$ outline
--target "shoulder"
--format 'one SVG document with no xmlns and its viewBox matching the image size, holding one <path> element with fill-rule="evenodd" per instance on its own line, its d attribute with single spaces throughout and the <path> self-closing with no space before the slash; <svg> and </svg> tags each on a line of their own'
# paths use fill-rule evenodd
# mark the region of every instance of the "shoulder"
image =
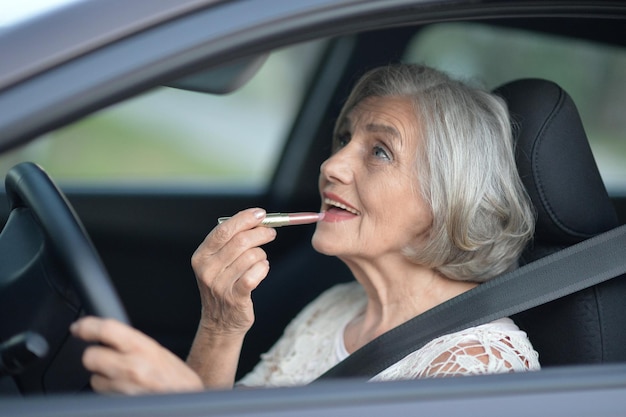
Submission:
<svg viewBox="0 0 626 417">
<path fill-rule="evenodd" d="M 525 332 L 519 329 L 511 319 L 505 318 L 483 325 L 468 329 L 440 338 L 440 344 L 445 350 L 438 356 L 434 362 L 444 364 L 446 359 L 453 361 L 454 365 L 448 366 L 453 374 L 494 373 L 531 370 L 539 368 L 538 356 Z M 442 365 L 439 370 L 446 372 L 446 365 Z"/>
<path fill-rule="evenodd" d="M 519 371 L 536 370 L 540 368 L 537 353 L 533 348 L 525 332 L 521 331 L 512 320 L 505 318 L 482 325 L 466 329 L 434 339 L 423 347 L 409 355 L 380 374 L 377 379 L 408 379 L 426 377 L 499 373 Z"/>
</svg>

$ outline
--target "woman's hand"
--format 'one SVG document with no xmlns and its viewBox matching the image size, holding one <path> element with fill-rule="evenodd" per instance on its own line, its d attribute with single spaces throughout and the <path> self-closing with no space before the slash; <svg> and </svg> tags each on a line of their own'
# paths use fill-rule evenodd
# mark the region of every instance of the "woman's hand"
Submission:
<svg viewBox="0 0 626 417">
<path fill-rule="evenodd" d="M 265 215 L 265 211 L 257 208 L 242 211 L 223 223 L 215 227 L 198 248 L 192 256 L 192 265 L 198 284 L 202 302 L 202 313 L 200 327 L 212 336 L 243 337 L 254 322 L 254 316 L 251 293 L 267 275 L 269 271 L 269 265 L 265 251 L 259 247 L 273 240 L 277 236 L 274 228 L 258 227 Z"/>
<path fill-rule="evenodd" d="M 71 327 L 71 334 L 88 342 L 96 342 L 101 344 L 88 347 L 83 355 L 83 365 L 92 373 L 91 384 L 94 391 L 106 393 L 140 394 L 166 392 L 198 391 L 204 388 L 200 377 L 178 357 L 160 345 L 153 339 L 131 327 L 114 320 L 91 317 L 86 317 L 74 323 Z"/>
</svg>

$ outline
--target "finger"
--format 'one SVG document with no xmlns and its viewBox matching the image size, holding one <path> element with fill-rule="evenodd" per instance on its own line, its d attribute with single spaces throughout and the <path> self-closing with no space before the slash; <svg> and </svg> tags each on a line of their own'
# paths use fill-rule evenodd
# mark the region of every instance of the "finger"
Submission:
<svg viewBox="0 0 626 417">
<path fill-rule="evenodd" d="M 114 382 L 107 377 L 103 376 L 99 374 L 92 374 L 90 379 L 90 383 L 91 387 L 95 392 L 102 393 L 121 393 L 119 389 L 115 389 Z"/>
<path fill-rule="evenodd" d="M 151 343 L 151 339 L 140 332 L 127 325 L 112 319 L 104 319 L 91 316 L 88 316 L 80 319 L 71 325 L 70 329 L 73 335 L 82 339 L 88 342 L 98 342 L 109 346 L 121 352 L 129 351 L 142 344 Z"/>
<path fill-rule="evenodd" d="M 93 374 L 90 379 L 91 388 L 98 393 L 109 394 L 114 394 L 137 395 L 151 392 L 148 389 L 128 382 L 128 381 L 113 379 L 97 374 Z"/>
<path fill-rule="evenodd" d="M 258 208 L 253 208 L 239 212 L 226 221 L 214 228 L 207 236 L 202 244 L 208 253 L 214 253 L 218 251 L 232 239 L 239 232 L 258 226 L 266 214 L 265 210 Z"/>
<path fill-rule="evenodd" d="M 234 238 L 217 253 L 210 255 L 205 255 L 200 252 L 194 255 L 194 259 L 192 259 L 192 265 L 196 274 L 201 281 L 210 286 L 217 280 L 225 280 L 227 285 L 232 284 L 233 280 L 239 276 L 253 264 L 266 257 L 265 252 L 258 247 L 270 242 L 276 238 L 276 229 L 260 227 L 254 229 L 238 233 Z M 261 258 L 257 255 L 262 254 Z"/>
<path fill-rule="evenodd" d="M 136 394 L 150 392 L 151 381 L 145 371 L 147 369 L 141 358 L 132 359 L 132 357 L 126 356 L 109 348 L 98 346 L 87 348 L 83 356 L 83 364 L 85 368 L 93 373 L 90 381 L 92 388 L 98 392 L 132 394 Z"/>
<path fill-rule="evenodd" d="M 254 229 L 241 232 L 234 236 L 219 252 L 214 255 L 214 259 L 221 263 L 228 265 L 233 263 L 248 251 L 273 241 L 276 237 L 277 233 L 274 228 L 259 227 Z"/>
<path fill-rule="evenodd" d="M 237 297 L 244 296 L 245 299 L 249 299 L 250 294 L 266 276 L 269 271 L 269 265 L 266 252 L 262 249 L 257 247 L 248 250 L 238 258 L 217 277 L 212 281 L 211 286 L 213 293 L 227 295 L 231 294 Z M 243 278 L 242 284 L 236 289 L 237 283 Z"/>
<path fill-rule="evenodd" d="M 251 266 L 235 283 L 233 290 L 236 295 L 240 297 L 250 297 L 251 294 L 265 278 L 268 274 L 270 268 L 268 260 L 262 260 Z"/>
<path fill-rule="evenodd" d="M 105 378 L 97 374 L 92 374 L 90 379 L 90 383 L 91 387 L 95 392 L 104 393 L 112 392 L 109 382 L 108 378 Z"/>
<path fill-rule="evenodd" d="M 84 352 L 82 358 L 82 364 L 88 371 L 102 375 L 108 378 L 112 378 L 120 374 L 118 368 L 122 362 L 122 355 L 118 352 L 108 347 L 98 346 L 89 346 Z"/>
<path fill-rule="evenodd" d="M 265 215 L 265 211 L 261 209 L 249 209 L 238 213 L 230 219 L 214 228 L 196 250 L 191 259 L 192 268 L 198 273 L 209 267 L 210 275 L 218 274 L 245 250 L 251 247 L 263 245 L 274 239 L 276 232 L 269 228 L 258 228 L 259 223 Z"/>
<path fill-rule="evenodd" d="M 262 248 L 256 247 L 246 251 L 239 256 L 224 272 L 221 279 L 224 285 L 232 286 L 234 283 L 247 273 L 258 263 L 267 263 L 267 253 Z"/>
</svg>

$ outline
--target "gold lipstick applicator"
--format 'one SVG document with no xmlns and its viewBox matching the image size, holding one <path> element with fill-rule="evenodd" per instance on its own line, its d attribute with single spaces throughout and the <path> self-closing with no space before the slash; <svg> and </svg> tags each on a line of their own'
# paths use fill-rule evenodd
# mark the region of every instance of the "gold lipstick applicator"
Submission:
<svg viewBox="0 0 626 417">
<path fill-rule="evenodd" d="M 315 223 L 323 219 L 325 213 L 305 212 L 299 213 L 268 213 L 262 221 L 260 226 L 273 227 L 278 227 L 294 225 L 301 225 Z M 217 219 L 219 224 L 231 218 L 229 217 L 221 217 Z"/>
</svg>

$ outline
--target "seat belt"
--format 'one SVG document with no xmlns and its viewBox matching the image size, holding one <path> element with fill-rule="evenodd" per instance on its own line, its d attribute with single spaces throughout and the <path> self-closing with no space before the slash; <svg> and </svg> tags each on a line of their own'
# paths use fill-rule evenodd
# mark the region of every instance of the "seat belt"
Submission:
<svg viewBox="0 0 626 417">
<path fill-rule="evenodd" d="M 518 313 L 584 289 L 626 273 L 626 224 L 571 246 L 488 281 L 421 314 L 381 335 L 356 351 L 321 376 L 316 381 L 327 380 L 333 378 L 371 378 L 436 338 Z"/>
</svg>

